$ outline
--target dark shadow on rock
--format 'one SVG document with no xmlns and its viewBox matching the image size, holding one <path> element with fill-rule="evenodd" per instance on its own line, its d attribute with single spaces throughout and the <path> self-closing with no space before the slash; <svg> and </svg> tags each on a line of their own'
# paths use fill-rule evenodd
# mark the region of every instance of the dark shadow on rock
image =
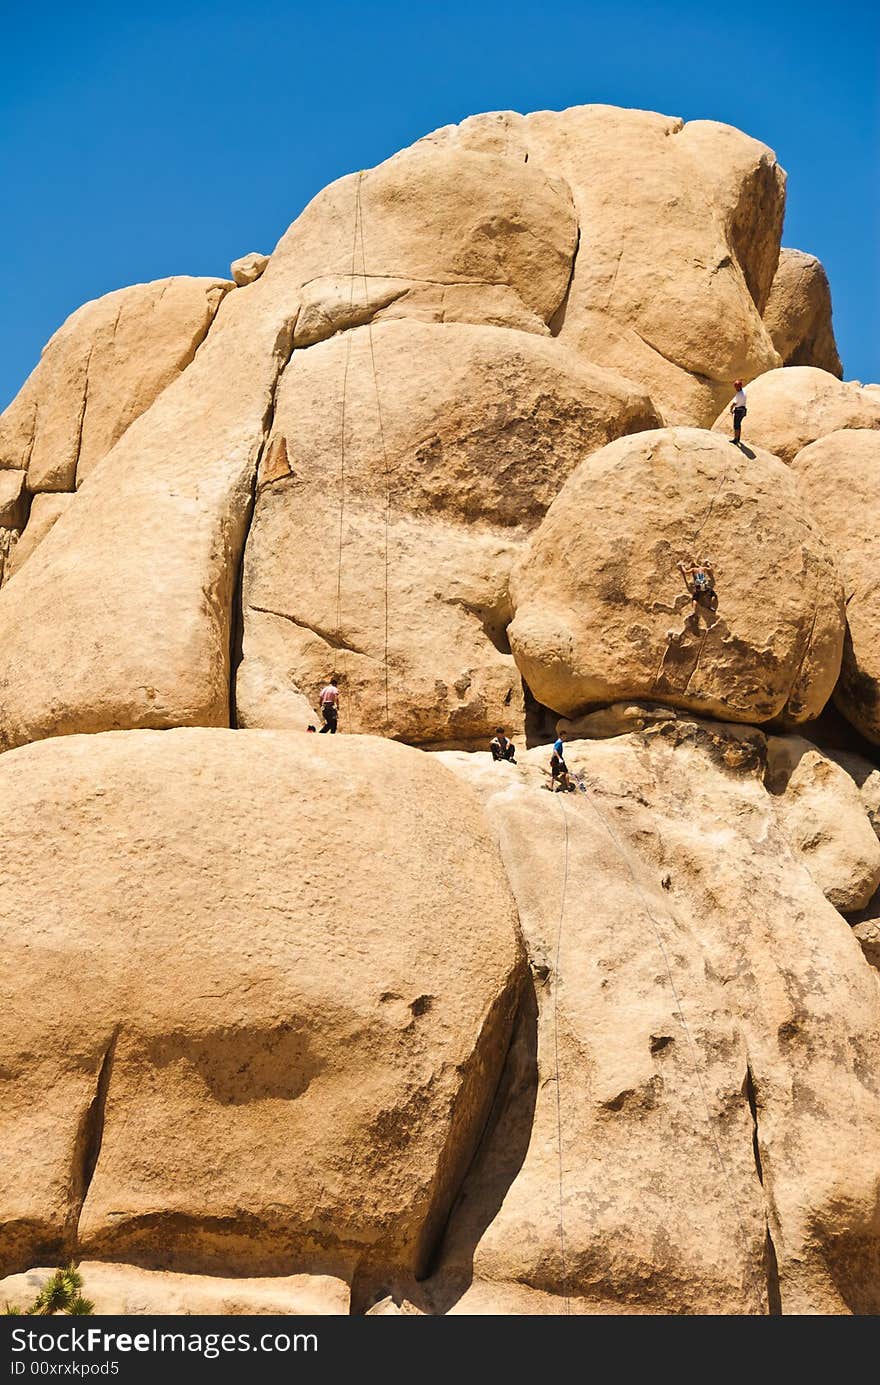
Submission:
<svg viewBox="0 0 880 1385">
<path fill-rule="evenodd" d="M 482 1138 L 453 1207 L 427 1278 L 421 1281 L 397 1279 L 372 1284 L 367 1295 L 362 1288 L 352 1297 L 361 1301 L 352 1311 L 364 1311 L 390 1294 L 395 1303 L 409 1302 L 428 1315 L 444 1315 L 461 1297 L 472 1283 L 474 1253 L 487 1227 L 493 1222 L 525 1159 L 531 1135 L 538 1088 L 537 1045 L 538 1010 L 534 982 L 531 973 L 524 988 L 501 1078 Z"/>
</svg>

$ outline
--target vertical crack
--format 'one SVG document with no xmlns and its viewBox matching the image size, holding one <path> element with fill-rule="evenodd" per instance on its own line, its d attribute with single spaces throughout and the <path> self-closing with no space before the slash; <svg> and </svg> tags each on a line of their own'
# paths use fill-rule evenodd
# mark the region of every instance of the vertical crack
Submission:
<svg viewBox="0 0 880 1385">
<path fill-rule="evenodd" d="M 89 349 L 85 366 L 85 381 L 84 385 L 82 403 L 76 430 L 76 437 L 73 460 L 73 485 L 75 489 L 80 458 L 89 393 L 89 372 L 91 359 L 94 348 L 94 342 Z"/>
<path fill-rule="evenodd" d="M 97 1076 L 94 1096 L 80 1123 L 74 1148 L 71 1204 L 65 1229 L 66 1252 L 72 1259 L 75 1255 L 79 1221 L 100 1154 L 103 1138 L 106 1103 L 120 1028 L 118 1024 L 105 1050 Z"/>
<path fill-rule="evenodd" d="M 751 1065 L 747 1063 L 743 1089 L 748 1102 L 752 1120 L 752 1132 L 753 1154 L 757 1175 L 763 1191 L 765 1226 L 764 1263 L 767 1286 L 768 1310 L 769 1315 L 782 1315 L 782 1308 L 777 1255 L 770 1228 L 767 1207 L 767 1200 L 760 1149 L 756 1090 Z"/>
<path fill-rule="evenodd" d="M 569 278 L 562 300 L 548 322 L 550 332 L 552 337 L 558 337 L 565 322 L 576 265 L 581 242 L 581 229 L 579 224 L 571 264 Z"/>
<path fill-rule="evenodd" d="M 236 682 L 238 670 L 243 658 L 243 580 L 245 552 L 256 501 L 260 470 L 266 448 L 271 438 L 274 424 L 277 394 L 283 376 L 293 354 L 295 331 L 300 309 L 298 308 L 293 317 L 285 323 L 275 346 L 276 369 L 261 427 L 260 441 L 256 451 L 251 478 L 249 499 L 246 505 L 237 573 L 233 588 L 233 597 L 230 627 L 229 676 L 229 723 L 232 728 L 237 728 Z"/>
</svg>

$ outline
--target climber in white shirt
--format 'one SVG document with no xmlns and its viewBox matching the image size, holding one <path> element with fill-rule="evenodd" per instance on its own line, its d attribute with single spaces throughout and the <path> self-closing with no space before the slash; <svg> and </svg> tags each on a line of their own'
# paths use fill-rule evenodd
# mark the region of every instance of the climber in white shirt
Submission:
<svg viewBox="0 0 880 1385">
<path fill-rule="evenodd" d="M 742 422 L 747 413 L 746 398 L 742 379 L 734 381 L 735 393 L 729 409 L 733 419 L 734 436 L 730 441 L 736 445 L 741 445 L 741 430 Z"/>
</svg>

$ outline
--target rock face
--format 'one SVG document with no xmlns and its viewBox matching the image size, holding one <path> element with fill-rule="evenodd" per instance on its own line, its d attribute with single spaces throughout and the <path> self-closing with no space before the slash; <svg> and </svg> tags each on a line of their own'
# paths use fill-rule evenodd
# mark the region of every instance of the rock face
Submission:
<svg viewBox="0 0 880 1385">
<path fill-rule="evenodd" d="M 769 737 L 766 784 L 775 797 L 779 822 L 795 854 L 799 855 L 830 903 L 846 915 L 865 908 L 880 884 L 880 845 L 857 787 L 848 773 L 801 737 Z"/>
<path fill-rule="evenodd" d="M 779 262 L 763 316 L 765 324 L 784 366 L 806 366 L 818 368 L 842 379 L 843 372 L 833 332 L 830 288 L 825 270 L 818 258 L 797 250 L 784 248 L 780 251 Z"/>
<path fill-rule="evenodd" d="M 469 795 L 435 760 L 377 739 L 327 742 L 284 733 L 184 730 L 85 737 L 40 744 L 0 758 L 3 833 L 3 926 L 16 966 L 7 976 L 2 1006 L 3 1126 L 2 1267 L 7 1273 L 69 1254 L 200 1273 L 272 1274 L 292 1272 L 352 1274 L 358 1265 L 423 1268 L 475 1147 L 495 1089 L 523 976 L 515 913 L 497 853 Z M 40 868 L 47 817 L 56 836 L 52 872 Z"/>
<path fill-rule="evenodd" d="M 206 335 L 223 296 L 233 286 L 226 281 L 180 276 L 115 291 L 78 309 L 51 339 L 24 387 L 0 419 L 0 466 L 26 469 L 31 491 L 71 491 L 84 480 L 133 422 L 188 365 Z"/>
<path fill-rule="evenodd" d="M 557 344 L 532 334 L 471 325 L 397 321 L 351 331 L 294 355 L 276 398 L 265 480 L 259 490 L 243 568 L 244 658 L 238 674 L 236 705 L 240 725 L 303 725 L 303 711 L 335 668 L 343 677 L 343 729 L 391 734 L 418 743 L 467 742 L 491 737 L 499 721 L 522 729 L 521 681 L 506 644 L 505 628 L 510 618 L 509 570 L 525 533 L 539 522 L 551 500 L 582 457 L 609 439 L 657 420 L 650 402 L 613 374 L 585 365 Z"/>
<path fill-rule="evenodd" d="M 748 445 L 763 448 L 790 464 L 801 450 L 811 443 L 841 429 L 880 429 L 880 398 L 854 382 L 842 382 L 826 371 L 806 366 L 795 366 L 771 371 L 751 383 L 747 390 L 748 413 L 743 426 L 743 437 Z M 729 434 L 731 417 L 725 408 L 713 424 L 715 431 Z"/>
<path fill-rule="evenodd" d="M 880 430 L 849 428 L 831 433 L 799 452 L 793 463 L 798 482 L 811 509 L 838 558 L 846 594 L 847 631 L 841 676 L 833 697 L 840 711 L 866 738 L 880 745 Z"/>
<path fill-rule="evenodd" d="M 428 135 L 427 142 L 461 150 L 478 150 L 564 179 L 574 203 L 582 235 L 566 300 L 555 327 L 561 339 L 589 359 L 627 375 L 648 391 L 668 422 L 708 426 L 730 394 L 734 377 L 752 378 L 781 362 L 761 318 L 777 266 L 784 206 L 784 176 L 771 150 L 730 127 L 709 121 L 688 122 L 649 112 L 595 105 L 521 116 L 511 111 L 478 116 Z"/>
<path fill-rule="evenodd" d="M 46 492 L 33 495 L 26 525 L 20 535 L 10 557 L 7 572 L 7 578 L 17 571 L 36 549 L 73 500 L 75 494 L 63 492 L 56 493 Z M 15 473 L 0 473 L 0 477 L 5 474 Z"/>
<path fill-rule="evenodd" d="M 464 754 L 441 757 L 479 791 L 496 831 L 518 903 L 534 979 L 534 994 L 524 1004 L 492 1124 L 452 1219 L 435 1276 L 422 1289 L 429 1311 L 545 1313 L 803 1313 L 876 1312 L 880 1304 L 877 1225 L 878 1097 L 874 1075 L 880 1043 L 880 992 L 848 927 L 792 853 L 778 823 L 775 799 L 763 788 L 763 739 L 758 732 L 678 721 L 652 734 L 568 744 L 566 760 L 590 791 L 553 797 L 546 793 L 546 751 L 530 751 L 517 769 Z"/>
<path fill-rule="evenodd" d="M 686 428 L 646 432 L 608 445 L 582 462 L 551 506 L 514 578 L 515 617 L 508 632 L 516 662 L 537 701 L 570 718 L 594 705 L 639 696 L 717 715 L 727 720 L 759 723 L 783 716 L 796 723 L 818 715 L 833 690 L 840 665 L 844 623 L 843 595 L 831 552 L 815 526 L 789 470 L 764 452 L 747 456 L 710 433 Z M 718 595 L 717 613 L 700 610 L 697 619 L 676 563 L 708 555 L 714 566 Z"/>
</svg>

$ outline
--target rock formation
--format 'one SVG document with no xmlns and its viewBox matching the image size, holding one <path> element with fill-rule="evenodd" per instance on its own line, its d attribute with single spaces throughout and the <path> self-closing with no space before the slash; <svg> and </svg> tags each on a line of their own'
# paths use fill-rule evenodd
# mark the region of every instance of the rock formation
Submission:
<svg viewBox="0 0 880 1385">
<path fill-rule="evenodd" d="M 865 737 L 880 745 L 880 430 L 849 428 L 829 433 L 798 453 L 792 464 L 806 500 L 837 555 L 845 587 L 847 630 L 841 677 L 835 692 L 835 701 L 842 712 Z"/>
<path fill-rule="evenodd" d="M 767 453 L 743 453 L 703 430 L 673 429 L 641 433 L 609 445 L 584 460 L 557 497 L 524 556 L 513 586 L 515 617 L 509 629 L 512 653 L 537 700 L 569 718 L 595 705 L 643 696 L 742 722 L 764 722 L 782 716 L 796 722 L 816 716 L 830 697 L 839 671 L 844 628 L 843 597 L 832 554 L 807 509 L 790 472 Z M 695 610 L 676 563 L 709 556 L 718 582 L 718 611 Z"/>
<path fill-rule="evenodd" d="M 774 345 L 786 366 L 798 365 L 816 367 L 842 379 L 843 371 L 833 334 L 830 289 L 825 269 L 817 258 L 797 250 L 783 248 L 763 316 Z"/>
<path fill-rule="evenodd" d="M 814 257 L 780 248 L 786 178 L 767 146 L 718 123 L 591 105 L 567 111 L 478 115 L 323 189 L 267 254 L 241 256 L 227 280 L 176 278 L 110 293 L 69 318 L 0 422 L 0 908 L 9 960 L 0 1001 L 0 1302 L 30 1303 L 52 1266 L 76 1256 L 99 1313 L 877 1314 L 880 1310 L 880 985 L 880 758 L 878 388 L 841 382 L 826 275 Z M 342 739 L 305 735 L 329 674 L 340 677 Z M 710 560 L 718 604 L 694 605 L 677 563 Z M 573 792 L 548 795 L 553 728 L 564 734 Z M 728 441 L 734 378 L 748 382 L 744 447 Z M 518 764 L 492 762 L 487 742 L 499 724 L 516 740 Z"/>
<path fill-rule="evenodd" d="M 814 441 L 839 430 L 880 429 L 880 397 L 855 382 L 842 382 L 824 370 L 805 366 L 795 366 L 771 371 L 752 381 L 747 391 L 748 412 L 742 436 L 747 443 L 765 449 L 790 465 L 801 450 Z M 730 433 L 730 419 L 725 409 L 713 424 L 715 431 Z"/>
</svg>

